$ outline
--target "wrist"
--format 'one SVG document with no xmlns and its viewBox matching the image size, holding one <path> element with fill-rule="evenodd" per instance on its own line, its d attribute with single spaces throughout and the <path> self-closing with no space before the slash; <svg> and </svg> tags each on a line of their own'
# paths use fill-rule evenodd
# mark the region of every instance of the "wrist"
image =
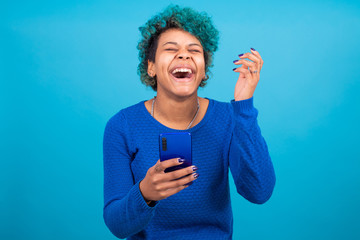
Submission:
<svg viewBox="0 0 360 240">
<path fill-rule="evenodd" d="M 143 196 L 144 199 L 147 204 L 151 203 L 152 201 L 153 200 L 149 200 Z"/>
<path fill-rule="evenodd" d="M 144 195 L 142 189 L 142 180 L 139 185 L 140 191 L 141 194 L 144 200 L 148 205 L 151 204 L 152 200 L 148 200 Z"/>
<path fill-rule="evenodd" d="M 234 97 L 235 101 L 247 100 L 248 99 L 252 98 L 254 94 L 254 92 L 249 92 L 245 93 L 239 94 L 234 94 Z"/>
<path fill-rule="evenodd" d="M 234 97 L 234 100 L 237 101 L 247 100 L 253 97 L 251 96 L 253 95 L 248 95 L 248 96 Z"/>
<path fill-rule="evenodd" d="M 150 200 L 149 200 L 144 197 L 144 199 L 147 205 L 151 207 L 153 207 L 154 206 L 156 201 Z"/>
</svg>

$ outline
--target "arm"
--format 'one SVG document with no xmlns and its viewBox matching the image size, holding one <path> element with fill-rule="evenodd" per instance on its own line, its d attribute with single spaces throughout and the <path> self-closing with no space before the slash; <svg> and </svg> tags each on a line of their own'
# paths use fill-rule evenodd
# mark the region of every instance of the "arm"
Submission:
<svg viewBox="0 0 360 240">
<path fill-rule="evenodd" d="M 110 119 L 106 126 L 104 135 L 103 144 L 104 176 L 104 204 L 103 215 L 105 223 L 111 232 L 118 238 L 125 238 L 135 234 L 146 227 L 154 215 L 156 206 L 152 207 L 147 205 L 140 191 L 139 185 L 140 181 L 135 184 L 130 167 L 131 159 L 130 144 L 127 140 L 128 129 L 124 116 L 120 115 Z"/>
<path fill-rule="evenodd" d="M 253 98 L 252 98 L 240 101 L 232 101 L 234 124 L 230 145 L 229 156 L 229 162 L 230 168 L 238 193 L 251 202 L 259 204 L 265 203 L 271 196 L 275 185 L 275 175 L 274 170 L 265 140 L 262 136 L 257 121 L 258 110 L 253 105 Z"/>
</svg>

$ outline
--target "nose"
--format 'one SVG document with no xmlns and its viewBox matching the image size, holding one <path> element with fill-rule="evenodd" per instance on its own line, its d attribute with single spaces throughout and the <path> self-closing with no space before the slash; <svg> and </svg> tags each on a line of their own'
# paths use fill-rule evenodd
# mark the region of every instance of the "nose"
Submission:
<svg viewBox="0 0 360 240">
<path fill-rule="evenodd" d="M 190 59 L 190 55 L 186 52 L 188 51 L 183 51 L 179 52 L 179 53 L 177 57 L 178 59 L 182 59 L 187 60 L 185 59 Z"/>
</svg>

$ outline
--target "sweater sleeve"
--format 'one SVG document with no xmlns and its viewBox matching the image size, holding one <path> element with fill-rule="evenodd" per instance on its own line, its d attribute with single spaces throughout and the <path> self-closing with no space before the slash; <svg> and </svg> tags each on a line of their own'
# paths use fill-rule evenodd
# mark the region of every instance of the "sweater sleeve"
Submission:
<svg viewBox="0 0 360 240">
<path fill-rule="evenodd" d="M 275 175 L 274 170 L 265 140 L 262 136 L 257 121 L 258 110 L 253 105 L 253 97 L 249 99 L 238 101 L 231 100 L 234 119 L 234 126 L 230 143 L 229 158 L 229 162 L 230 168 L 238 193 L 250 202 L 260 204 L 264 203 L 271 197 L 275 184 Z"/>
<path fill-rule="evenodd" d="M 103 143 L 104 182 L 104 201 L 103 216 L 105 223 L 111 232 L 118 238 L 126 238 L 144 229 L 148 224 L 154 215 L 158 202 L 151 207 L 147 205 L 140 191 L 139 184 L 141 180 L 135 183 L 133 177 L 130 164 L 131 164 L 132 155 L 130 152 L 130 144 L 128 135 L 129 131 L 126 125 L 126 119 L 121 115 L 111 118 L 108 122 L 105 128 Z"/>
</svg>

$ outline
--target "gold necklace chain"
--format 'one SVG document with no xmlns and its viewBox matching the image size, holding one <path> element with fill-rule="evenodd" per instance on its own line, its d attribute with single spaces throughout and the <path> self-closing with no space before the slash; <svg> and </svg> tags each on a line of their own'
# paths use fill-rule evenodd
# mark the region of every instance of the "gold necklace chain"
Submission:
<svg viewBox="0 0 360 240">
<path fill-rule="evenodd" d="M 198 114 L 200 106 L 199 103 L 199 98 L 197 98 L 197 110 L 194 117 L 188 126 L 185 130 L 189 129 L 196 118 Z M 156 98 L 156 95 L 153 99 L 152 103 L 151 112 L 151 116 L 154 117 L 154 106 Z"/>
</svg>

